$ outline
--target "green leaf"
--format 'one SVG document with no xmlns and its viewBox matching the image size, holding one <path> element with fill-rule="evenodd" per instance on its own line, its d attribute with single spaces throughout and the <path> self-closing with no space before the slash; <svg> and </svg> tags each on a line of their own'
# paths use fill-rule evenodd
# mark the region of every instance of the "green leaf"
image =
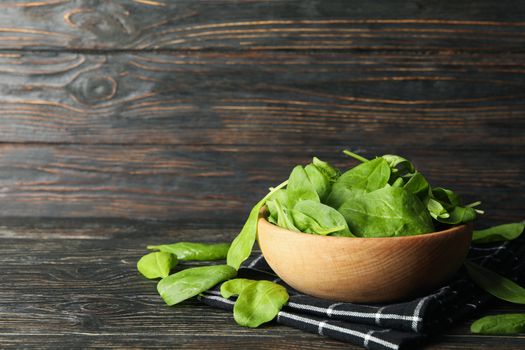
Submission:
<svg viewBox="0 0 525 350">
<path fill-rule="evenodd" d="M 522 314 L 503 314 L 487 316 L 479 319 L 472 323 L 470 329 L 471 333 L 492 335 L 505 334 L 510 334 L 525 333 L 525 314 L 521 313 Z"/>
<path fill-rule="evenodd" d="M 461 207 L 457 206 L 450 212 L 448 217 L 440 216 L 436 217 L 436 220 L 440 222 L 453 225 L 470 222 L 474 220 L 477 216 L 475 209 L 470 207 Z"/>
<path fill-rule="evenodd" d="M 273 219 L 273 223 L 280 227 L 294 231 L 300 231 L 295 225 L 292 218 L 290 210 L 286 206 L 287 202 L 286 190 L 282 189 L 276 191 L 274 195 L 266 203 L 270 213 L 270 217 Z"/>
<path fill-rule="evenodd" d="M 342 174 L 334 185 L 355 189 L 362 189 L 369 192 L 382 188 L 387 184 L 390 177 L 390 167 L 384 158 L 377 158 L 358 165 Z"/>
<path fill-rule="evenodd" d="M 197 295 L 211 288 L 221 282 L 236 276 L 236 270 L 230 266 L 226 265 L 214 265 L 208 266 L 189 268 L 164 278 L 158 283 L 157 290 L 160 295 L 167 305 L 173 305 Z"/>
<path fill-rule="evenodd" d="M 436 188 L 432 188 L 432 197 L 439 201 L 448 211 L 452 211 L 455 207 L 460 206 L 460 197 L 456 193 L 451 190 L 439 187 L 434 187 Z"/>
<path fill-rule="evenodd" d="M 421 173 L 416 171 L 415 173 L 409 175 L 405 184 L 404 188 L 411 193 L 416 195 L 424 204 L 429 196 L 430 187 L 428 182 L 425 178 Z"/>
<path fill-rule="evenodd" d="M 488 243 L 502 241 L 506 241 L 515 239 L 521 235 L 525 228 L 525 224 L 520 222 L 521 223 L 510 223 L 496 226 L 482 230 L 477 230 L 473 232 L 472 242 L 476 244 Z"/>
<path fill-rule="evenodd" d="M 229 248 L 230 244 L 226 243 L 210 244 L 187 242 L 180 242 L 178 243 L 168 244 L 164 245 L 148 246 L 147 249 L 154 250 L 158 250 L 176 255 L 179 260 L 191 260 L 208 261 L 225 259 Z"/>
<path fill-rule="evenodd" d="M 405 186 L 405 182 L 403 178 L 401 177 L 397 178 L 391 185 L 393 187 L 403 187 Z"/>
<path fill-rule="evenodd" d="M 307 164 L 304 169 L 308 177 L 308 179 L 319 197 L 319 200 L 323 201 L 328 195 L 331 189 L 332 185 L 329 178 L 314 165 L 312 164 Z"/>
<path fill-rule="evenodd" d="M 273 189 L 253 207 L 246 222 L 245 223 L 241 231 L 232 242 L 227 254 L 227 264 L 237 270 L 243 261 L 247 259 L 251 253 L 254 244 L 256 239 L 258 218 L 260 210 L 268 198 L 270 198 L 273 193 L 287 185 L 288 181 L 285 181 Z"/>
<path fill-rule="evenodd" d="M 411 162 L 404 158 L 397 155 L 386 154 L 381 157 L 386 160 L 391 170 L 391 175 L 390 182 L 392 185 L 397 178 L 406 174 L 415 172 L 415 167 Z"/>
<path fill-rule="evenodd" d="M 332 187 L 331 192 L 325 203 L 334 208 L 339 209 L 342 204 L 350 199 L 358 196 L 365 192 L 370 192 L 385 187 L 388 183 L 390 175 L 390 169 L 386 161 L 382 158 L 376 158 L 376 159 L 362 163 L 342 174 Z"/>
<path fill-rule="evenodd" d="M 428 198 L 427 203 L 427 209 L 429 213 L 433 218 L 437 220 L 440 218 L 448 218 L 451 216 L 450 215 L 440 202 L 432 198 Z"/>
<path fill-rule="evenodd" d="M 327 205 L 338 210 L 344 202 L 348 201 L 352 198 L 359 196 L 367 192 L 364 189 L 348 188 L 343 185 L 336 182 L 332 187 L 332 190 L 326 201 Z"/>
<path fill-rule="evenodd" d="M 324 175 L 326 177 L 331 181 L 329 182 L 334 182 L 338 179 L 340 175 L 340 171 L 336 168 L 325 162 L 316 157 L 313 157 L 312 164 L 320 170 Z"/>
<path fill-rule="evenodd" d="M 283 306 L 288 302 L 289 296 L 285 288 L 278 284 L 268 281 L 261 280 L 245 286 L 240 293 L 234 305 L 234 319 L 239 325 L 249 327 L 257 327 L 262 324 L 270 321 L 275 318 Z"/>
<path fill-rule="evenodd" d="M 144 276 L 149 279 L 162 278 L 168 276 L 171 269 L 177 265 L 178 261 L 177 257 L 171 253 L 161 252 L 154 252 L 144 255 L 137 263 L 137 268 L 140 273 Z"/>
<path fill-rule="evenodd" d="M 372 192 L 362 194 L 346 201 L 338 210 L 343 215 L 347 222 L 352 233 L 359 236 L 368 237 L 384 237 L 413 235 L 426 233 L 434 231 L 432 219 L 425 207 L 417 197 L 403 188 L 388 186 Z"/>
<path fill-rule="evenodd" d="M 331 234 L 337 236 L 349 236 L 353 237 L 349 229 L 345 219 L 338 211 L 331 207 L 311 200 L 304 200 L 295 205 L 292 211 L 292 216 L 297 228 L 303 232 L 324 235 Z"/>
<path fill-rule="evenodd" d="M 222 296 L 222 297 L 227 299 L 231 297 L 232 296 L 239 295 L 245 287 L 246 287 L 256 282 L 255 280 L 246 279 L 242 278 L 236 278 L 238 279 L 233 279 L 225 282 L 221 285 L 220 292 Z"/>
<path fill-rule="evenodd" d="M 465 266 L 470 277 L 478 286 L 487 292 L 500 299 L 514 303 L 521 304 L 525 304 L 525 289 L 514 282 L 488 269 L 467 260 L 465 262 Z"/>
<path fill-rule="evenodd" d="M 298 202 L 302 200 L 313 200 L 319 202 L 320 200 L 319 196 L 314 185 L 310 180 L 307 173 L 303 167 L 298 164 L 292 171 L 289 177 L 287 187 L 287 192 L 288 200 L 287 207 L 292 208 Z"/>
</svg>

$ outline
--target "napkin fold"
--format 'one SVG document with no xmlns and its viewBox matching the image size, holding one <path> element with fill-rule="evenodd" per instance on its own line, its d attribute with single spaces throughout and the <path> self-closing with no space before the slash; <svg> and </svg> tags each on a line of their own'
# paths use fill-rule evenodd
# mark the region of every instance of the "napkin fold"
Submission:
<svg viewBox="0 0 525 350">
<path fill-rule="evenodd" d="M 275 322 L 302 330 L 375 350 L 412 348 L 420 344 L 431 335 L 439 334 L 444 330 L 487 304 L 494 297 L 478 288 L 468 277 L 463 267 L 448 284 L 427 295 L 403 302 L 371 305 L 329 301 L 302 294 L 285 284 L 270 268 L 261 254 L 257 254 L 242 265 L 238 273 L 239 278 L 270 280 L 286 287 L 290 296 L 289 301 L 278 314 Z M 468 259 L 487 268 L 497 272 L 520 284 L 525 278 L 525 236 L 512 241 L 487 245 L 471 246 Z M 200 300 L 212 306 L 232 311 L 235 298 L 230 300 L 220 297 L 220 285 L 201 294 Z"/>
</svg>

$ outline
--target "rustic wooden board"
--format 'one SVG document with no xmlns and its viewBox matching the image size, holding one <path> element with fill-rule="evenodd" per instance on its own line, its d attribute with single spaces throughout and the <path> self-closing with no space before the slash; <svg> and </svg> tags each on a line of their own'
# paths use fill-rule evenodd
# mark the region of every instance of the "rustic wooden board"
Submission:
<svg viewBox="0 0 525 350">
<path fill-rule="evenodd" d="M 72 1 L 64 0 L 11 0 L 0 3 L 0 48 L 9 49 L 162 49 L 169 48 L 198 49 L 218 48 L 249 49 L 298 49 L 303 50 L 320 49 L 429 50 L 490 51 L 498 50 L 523 51 L 525 23 L 525 8 L 521 2 L 481 0 L 474 4 L 468 1 L 433 2 L 407 1 L 375 1 L 364 6 L 361 1 L 285 0 L 262 1 L 258 0 L 184 0 L 180 1 L 158 0 L 129 0 L 116 2 L 81 0 Z"/>
<path fill-rule="evenodd" d="M 361 349 L 339 342 L 330 340 L 282 326 L 271 325 L 257 329 L 248 329 L 237 326 L 230 313 L 217 310 L 194 301 L 187 302 L 175 307 L 166 307 L 155 291 L 155 282 L 144 279 L 135 270 L 136 260 L 145 253 L 144 244 L 185 240 L 196 240 L 195 231 L 190 229 L 173 229 L 172 225 L 162 228 L 157 224 L 142 226 L 151 236 L 110 239 L 45 239 L 23 238 L 35 236 L 35 228 L 55 225 L 41 219 L 33 229 L 24 229 L 24 223 L 11 223 L 10 238 L 0 238 L 0 343 L 3 348 L 48 348 L 52 349 L 91 348 L 169 348 L 200 349 L 206 347 L 216 349 L 252 348 L 257 349 L 289 348 L 294 349 Z M 471 349 L 477 347 L 494 347 L 514 350 L 523 349 L 524 336 L 483 337 L 469 334 L 468 327 L 472 317 L 447 332 L 444 336 L 433 339 L 426 349 Z M 525 312 L 523 307 L 496 303 L 482 313 L 511 312 Z M 198 240 L 216 242 L 225 240 L 224 231 L 200 231 Z M 70 222 L 70 228 L 78 233 L 90 226 L 98 225 L 103 232 L 106 228 L 97 221 L 90 222 Z M 128 226 L 127 222 L 114 222 L 116 226 Z M 89 227 L 84 237 L 91 234 Z M 151 233 L 158 229 L 162 234 Z"/>
<path fill-rule="evenodd" d="M 210 146 L 154 145 L 145 146 L 45 145 L 6 145 L 0 146 L 0 191 L 0 216 L 53 217 L 114 217 L 170 219 L 184 221 L 241 223 L 254 203 L 264 194 L 268 187 L 283 182 L 295 164 L 307 164 L 315 154 L 341 167 L 351 167 L 357 163 L 340 153 L 341 148 L 329 146 L 301 147 L 275 146 L 269 147 L 247 146 Z M 361 152 L 367 158 L 393 151 L 411 158 L 432 184 L 452 188 L 464 196 L 467 202 L 482 200 L 487 213 L 484 222 L 515 220 L 522 220 L 525 206 L 519 194 L 524 185 L 525 169 L 521 147 L 497 147 L 490 145 L 467 149 L 457 149 L 453 147 L 417 148 L 413 145 L 393 146 L 386 140 L 382 143 L 362 145 Z M 348 144 L 355 145 L 349 137 Z"/>
<path fill-rule="evenodd" d="M 416 54 L 412 53 L 313 53 L 305 54 L 284 52 L 198 53 L 139 53 L 105 54 L 7 52 L 0 55 L 0 142 L 30 142 L 92 144 L 178 144 L 327 145 L 357 144 L 374 146 L 387 140 L 390 146 L 463 147 L 470 148 L 490 144 L 494 147 L 525 148 L 525 55 Z"/>
</svg>

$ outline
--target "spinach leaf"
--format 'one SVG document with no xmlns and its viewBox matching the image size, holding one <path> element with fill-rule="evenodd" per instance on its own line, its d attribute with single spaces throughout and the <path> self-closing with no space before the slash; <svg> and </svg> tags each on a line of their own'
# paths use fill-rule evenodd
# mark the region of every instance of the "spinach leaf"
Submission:
<svg viewBox="0 0 525 350">
<path fill-rule="evenodd" d="M 474 230 L 473 235 L 472 242 L 476 244 L 487 243 L 511 240 L 515 239 L 521 235 L 525 227 L 525 223 L 509 223 L 505 224 L 496 226 L 482 230 Z"/>
<path fill-rule="evenodd" d="M 312 164 L 320 170 L 324 175 L 326 177 L 331 181 L 329 182 L 335 182 L 338 178 L 340 175 L 340 171 L 336 168 L 325 162 L 316 157 L 313 157 Z"/>
<path fill-rule="evenodd" d="M 227 265 L 214 265 L 212 266 L 205 266 L 186 269 L 164 278 L 157 284 L 157 290 L 165 303 L 171 306 L 201 293 L 221 282 L 229 279 L 235 277 L 237 270 Z"/>
<path fill-rule="evenodd" d="M 471 333 L 496 335 L 501 334 L 516 334 L 525 332 L 525 314 L 521 313 L 522 314 L 503 314 L 486 316 L 473 322 L 470 328 Z"/>
<path fill-rule="evenodd" d="M 352 233 L 359 236 L 368 237 L 383 237 L 413 235 L 426 233 L 434 231 L 431 217 L 425 207 L 417 197 L 403 188 L 388 186 L 375 191 L 363 194 L 350 199 L 343 203 L 339 210 L 346 220 Z"/>
<path fill-rule="evenodd" d="M 405 186 L 405 182 L 403 178 L 401 177 L 397 178 L 391 185 L 393 187 L 403 187 Z"/>
<path fill-rule="evenodd" d="M 444 215 L 436 217 L 436 220 L 443 223 L 454 225 L 462 223 L 466 223 L 474 220 L 477 216 L 475 209 L 470 207 L 460 207 L 458 206 L 453 208 L 453 210 L 449 212 L 449 216 L 445 217 Z"/>
<path fill-rule="evenodd" d="M 454 191 L 439 187 L 434 187 L 436 188 L 432 188 L 432 197 L 439 201 L 445 208 L 449 211 L 458 206 L 460 206 L 460 198 Z"/>
<path fill-rule="evenodd" d="M 283 228 L 288 229 L 294 231 L 301 231 L 295 226 L 290 210 L 286 206 L 287 201 L 286 190 L 280 188 L 266 203 L 270 213 L 269 221 Z"/>
<path fill-rule="evenodd" d="M 358 165 L 342 174 L 333 186 L 340 186 L 353 189 L 362 189 L 369 192 L 385 187 L 390 177 L 390 168 L 387 162 L 382 158 L 377 158 Z"/>
<path fill-rule="evenodd" d="M 429 196 L 430 186 L 428 182 L 425 178 L 420 172 L 416 171 L 415 173 L 409 175 L 404 186 L 405 189 L 411 193 L 415 194 L 424 204 L 426 202 Z"/>
<path fill-rule="evenodd" d="M 292 208 L 299 201 L 308 199 L 313 200 L 319 202 L 320 200 L 316 187 L 312 183 L 309 178 L 307 173 L 303 167 L 298 165 L 294 167 L 289 177 L 287 187 L 287 192 L 288 200 L 287 207 Z"/>
<path fill-rule="evenodd" d="M 386 154 L 381 157 L 386 160 L 391 170 L 391 176 L 388 183 L 392 184 L 400 177 L 406 174 L 413 173 L 415 172 L 415 167 L 411 162 L 404 158 L 397 155 Z"/>
<path fill-rule="evenodd" d="M 445 219 L 450 217 L 450 214 L 440 202 L 432 198 L 428 198 L 427 203 L 427 209 L 429 213 L 434 219 L 438 220 L 441 218 Z"/>
<path fill-rule="evenodd" d="M 161 252 L 154 252 L 144 255 L 137 263 L 137 268 L 140 273 L 144 276 L 149 279 L 162 278 L 168 276 L 171 269 L 177 265 L 178 261 L 177 257 L 171 253 Z"/>
<path fill-rule="evenodd" d="M 283 306 L 288 302 L 289 296 L 285 288 L 278 284 L 269 281 L 261 280 L 245 286 L 239 294 L 234 306 L 234 319 L 239 325 L 249 327 L 256 327 L 275 318 Z"/>
<path fill-rule="evenodd" d="M 292 217 L 298 229 L 303 232 L 324 235 L 331 234 L 337 236 L 352 236 L 345 219 L 338 211 L 331 207 L 311 200 L 305 200 L 297 203 L 292 210 Z"/>
<path fill-rule="evenodd" d="M 225 259 L 229 248 L 230 244 L 226 243 L 210 244 L 187 242 L 180 242 L 171 244 L 164 245 L 148 246 L 147 249 L 154 250 L 159 250 L 168 253 L 175 254 L 179 260 L 194 260 L 205 261 Z"/>
<path fill-rule="evenodd" d="M 225 282 L 221 285 L 220 292 L 222 297 L 227 299 L 233 296 L 240 294 L 244 288 L 256 282 L 255 280 L 246 279 L 242 278 L 233 279 Z"/>
<path fill-rule="evenodd" d="M 514 303 L 525 304 L 525 289 L 514 282 L 488 269 L 467 260 L 464 264 L 471 279 L 481 288 L 487 292 L 500 299 Z"/>
<path fill-rule="evenodd" d="M 258 217 L 259 217 L 259 212 L 269 197 L 271 197 L 273 193 L 287 185 L 288 181 L 285 181 L 273 189 L 253 207 L 246 222 L 245 223 L 241 231 L 232 242 L 227 254 L 227 264 L 237 270 L 243 261 L 248 258 L 252 250 L 256 238 Z"/>
<path fill-rule="evenodd" d="M 312 164 L 308 164 L 304 169 L 307 175 L 309 180 L 313 186 L 314 189 L 319 197 L 319 200 L 323 201 L 329 193 L 331 188 L 331 183 L 329 178 L 324 175 L 324 173 L 319 170 L 316 166 Z"/>
</svg>

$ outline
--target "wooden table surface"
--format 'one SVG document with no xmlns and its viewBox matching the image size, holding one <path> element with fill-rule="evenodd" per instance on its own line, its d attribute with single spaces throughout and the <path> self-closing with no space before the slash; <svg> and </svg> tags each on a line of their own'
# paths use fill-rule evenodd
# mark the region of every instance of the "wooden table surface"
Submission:
<svg viewBox="0 0 525 350">
<path fill-rule="evenodd" d="M 413 161 L 432 183 L 455 189 L 467 201 L 482 200 L 485 213 L 478 226 L 523 220 L 525 211 L 525 6 L 522 1 L 329 0 L 11 0 L 0 2 L 0 314 L 0 348 L 146 348 L 275 349 L 353 348 L 345 344 L 275 325 L 253 330 L 237 327 L 230 314 L 192 301 L 170 309 L 163 305 L 152 282 L 139 277 L 134 267 L 146 244 L 186 240 L 199 241 L 230 241 L 237 233 L 250 208 L 269 187 L 284 180 L 294 164 L 306 164 L 314 155 L 345 168 L 356 164 L 340 154 L 346 147 L 370 157 L 386 153 L 402 154 Z M 469 319 L 429 342 L 428 349 L 525 349 L 524 336 L 487 337 L 468 334 Z M 495 302 L 485 313 L 525 309 Z"/>
<path fill-rule="evenodd" d="M 193 240 L 196 236 L 204 241 L 219 242 L 228 240 L 235 232 L 234 227 L 202 228 L 197 226 L 180 228 L 177 224 L 123 220 L 29 220 L 9 219 L 0 229 L 3 237 L 0 241 L 0 269 L 2 278 L 0 282 L 0 343 L 2 348 L 31 347 L 57 349 L 96 348 L 273 349 L 361 349 L 351 345 L 275 324 L 270 324 L 257 329 L 242 328 L 236 324 L 231 313 L 210 307 L 194 299 L 172 307 L 166 306 L 156 292 L 156 282 L 144 279 L 136 270 L 136 260 L 145 253 L 145 244 L 167 243 L 176 240 Z M 469 318 L 440 336 L 430 340 L 424 349 L 479 349 L 488 348 L 516 350 L 525 348 L 525 336 L 504 336 L 492 337 L 469 334 L 469 325 L 473 318 Z M 525 312 L 525 307 L 495 302 L 486 309 L 484 314 L 503 312 Z"/>
</svg>

